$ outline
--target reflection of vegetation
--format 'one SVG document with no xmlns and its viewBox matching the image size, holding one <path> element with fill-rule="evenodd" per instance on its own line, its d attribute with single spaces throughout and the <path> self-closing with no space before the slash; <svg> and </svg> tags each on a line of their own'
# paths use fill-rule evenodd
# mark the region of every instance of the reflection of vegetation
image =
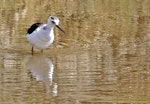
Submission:
<svg viewBox="0 0 150 104">
<path fill-rule="evenodd" d="M 149 14 L 149 7 L 150 1 L 148 0 L 140 1 L 132 0 L 114 0 L 116 1 L 110 0 L 86 0 L 80 1 L 82 0 L 70 1 L 64 1 L 56 0 L 52 1 L 48 0 L 16 0 L 10 1 L 12 0 L 8 0 L 6 1 L 2 0 L 0 1 L 1 15 L 1 24 L 5 23 L 8 27 L 10 32 L 9 33 L 12 37 L 16 36 L 21 37 L 19 36 L 24 36 L 26 33 L 27 28 L 34 22 L 40 21 L 44 21 L 46 22 L 49 15 L 57 15 L 61 20 L 60 24 L 64 26 L 62 26 L 67 32 L 67 40 L 65 35 L 62 35 L 61 37 L 63 41 L 61 44 L 65 44 L 66 42 L 69 47 L 77 45 L 82 46 L 86 46 L 90 45 L 94 41 L 99 41 L 100 37 L 104 35 L 102 34 L 109 34 L 112 36 L 110 40 L 116 40 L 116 42 L 122 36 L 128 37 L 132 36 L 136 36 L 137 32 L 139 29 L 137 24 L 139 24 L 138 19 L 141 16 L 148 16 Z M 60 38 L 56 38 L 55 43 L 58 44 Z M 119 43 L 114 43 L 117 44 Z"/>
</svg>

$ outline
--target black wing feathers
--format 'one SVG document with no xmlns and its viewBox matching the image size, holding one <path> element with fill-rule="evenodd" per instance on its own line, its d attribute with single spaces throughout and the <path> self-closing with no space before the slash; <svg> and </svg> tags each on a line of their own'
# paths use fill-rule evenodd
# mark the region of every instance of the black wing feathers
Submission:
<svg viewBox="0 0 150 104">
<path fill-rule="evenodd" d="M 27 31 L 28 34 L 30 34 L 35 30 L 41 25 L 44 23 L 34 23 Z"/>
</svg>

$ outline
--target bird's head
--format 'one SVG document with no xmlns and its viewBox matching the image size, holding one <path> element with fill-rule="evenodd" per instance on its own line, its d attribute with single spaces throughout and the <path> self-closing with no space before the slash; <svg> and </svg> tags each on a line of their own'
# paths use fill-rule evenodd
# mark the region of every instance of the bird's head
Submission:
<svg viewBox="0 0 150 104">
<path fill-rule="evenodd" d="M 59 23 L 59 18 L 55 16 L 50 16 L 48 20 L 48 23 L 54 25 L 55 26 L 64 33 L 66 33 L 60 28 Z"/>
</svg>

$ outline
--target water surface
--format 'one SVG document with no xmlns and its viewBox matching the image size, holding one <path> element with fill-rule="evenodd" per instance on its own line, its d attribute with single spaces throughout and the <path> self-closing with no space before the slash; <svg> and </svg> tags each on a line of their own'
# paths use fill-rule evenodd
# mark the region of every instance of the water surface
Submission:
<svg viewBox="0 0 150 104">
<path fill-rule="evenodd" d="M 148 0 L 87 0 L 65 1 L 55 0 L 51 1 L 45 0 L 41 1 L 23 0 L 15 0 L 9 1 L 1 0 L 0 3 L 0 103 L 5 104 L 58 104 L 133 104 L 149 104 L 150 90 L 150 56 L 150 1 Z M 26 32 L 33 22 L 47 22 L 47 20 L 50 15 L 57 15 L 60 19 L 60 26 L 65 30 L 66 34 L 61 33 L 58 29 L 55 29 L 55 41 L 48 49 L 44 50 L 44 53 L 40 53 L 40 50 L 35 50 L 35 54 L 31 56 L 31 47 L 26 38 Z"/>
</svg>

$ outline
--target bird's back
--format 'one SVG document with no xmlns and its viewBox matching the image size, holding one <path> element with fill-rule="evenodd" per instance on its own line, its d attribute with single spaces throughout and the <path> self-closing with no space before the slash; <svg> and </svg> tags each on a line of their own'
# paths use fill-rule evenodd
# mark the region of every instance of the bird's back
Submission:
<svg viewBox="0 0 150 104">
<path fill-rule="evenodd" d="M 32 25 L 31 26 L 27 31 L 28 34 L 30 34 L 34 31 L 40 26 L 44 23 L 35 23 Z"/>
</svg>

